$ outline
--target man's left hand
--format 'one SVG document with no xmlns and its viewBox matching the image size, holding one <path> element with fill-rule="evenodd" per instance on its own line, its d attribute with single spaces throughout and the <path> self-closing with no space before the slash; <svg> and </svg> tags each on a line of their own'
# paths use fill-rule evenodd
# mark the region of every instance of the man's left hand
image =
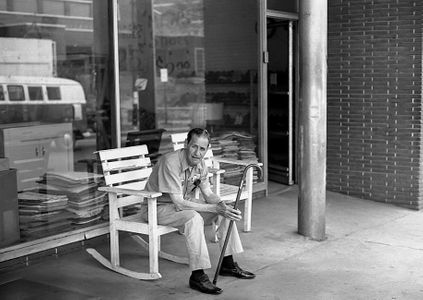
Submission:
<svg viewBox="0 0 423 300">
<path fill-rule="evenodd" d="M 222 201 L 220 201 L 216 206 L 216 210 L 219 215 L 221 215 L 226 218 L 231 219 L 229 220 L 240 221 L 242 218 L 241 211 L 237 209 L 232 208 L 231 206 L 227 205 Z"/>
</svg>

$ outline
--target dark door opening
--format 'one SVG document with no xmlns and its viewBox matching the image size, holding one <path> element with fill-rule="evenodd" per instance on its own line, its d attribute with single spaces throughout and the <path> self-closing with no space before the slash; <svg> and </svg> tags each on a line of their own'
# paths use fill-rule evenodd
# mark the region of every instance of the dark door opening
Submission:
<svg viewBox="0 0 423 300">
<path fill-rule="evenodd" d="M 294 123 L 294 86 L 293 81 L 294 77 L 293 64 L 293 23 L 292 21 L 267 18 L 267 48 L 269 60 L 267 66 L 268 71 L 267 75 L 268 111 L 268 170 L 269 180 L 290 185 L 294 183 L 295 164 L 294 145 L 295 128 Z"/>
</svg>

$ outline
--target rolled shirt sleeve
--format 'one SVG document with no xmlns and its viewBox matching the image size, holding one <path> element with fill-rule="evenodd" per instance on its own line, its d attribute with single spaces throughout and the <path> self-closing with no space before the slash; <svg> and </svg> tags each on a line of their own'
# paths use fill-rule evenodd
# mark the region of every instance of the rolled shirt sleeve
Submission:
<svg viewBox="0 0 423 300">
<path fill-rule="evenodd" d="M 179 160 L 178 156 L 176 152 L 173 152 L 166 155 L 162 156 L 154 167 L 150 175 L 147 183 L 145 189 L 149 191 L 158 191 L 164 194 L 158 198 L 158 203 L 172 203 L 168 193 L 182 193 L 182 189 L 181 172 Z"/>
<path fill-rule="evenodd" d="M 176 168 L 174 163 L 166 162 L 168 163 L 163 163 L 158 166 L 157 171 L 157 185 L 159 191 L 163 193 L 182 193 L 182 189 L 180 173 L 178 168 Z"/>
</svg>

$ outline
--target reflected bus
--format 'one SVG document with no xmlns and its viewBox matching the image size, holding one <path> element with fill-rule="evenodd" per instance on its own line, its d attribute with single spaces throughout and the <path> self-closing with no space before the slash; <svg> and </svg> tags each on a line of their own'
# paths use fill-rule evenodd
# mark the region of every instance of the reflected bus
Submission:
<svg viewBox="0 0 423 300">
<path fill-rule="evenodd" d="M 74 142 L 89 135 L 87 130 L 86 107 L 86 100 L 82 85 L 76 81 L 64 78 L 50 77 L 22 76 L 0 76 L 0 124 L 28 123 L 37 122 L 41 124 L 58 123 L 68 122 L 72 123 L 73 131 L 73 138 Z"/>
</svg>

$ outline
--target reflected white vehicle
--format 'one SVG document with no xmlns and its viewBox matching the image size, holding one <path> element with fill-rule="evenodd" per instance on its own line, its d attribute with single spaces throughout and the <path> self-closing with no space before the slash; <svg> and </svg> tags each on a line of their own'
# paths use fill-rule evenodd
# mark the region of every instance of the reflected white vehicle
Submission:
<svg viewBox="0 0 423 300">
<path fill-rule="evenodd" d="M 86 114 L 86 98 L 82 86 L 79 82 L 65 78 L 51 77 L 23 76 L 0 76 L 0 124 L 8 124 L 28 122 L 39 122 L 40 124 L 59 123 L 67 122 L 72 123 L 73 135 L 74 141 L 88 136 Z"/>
</svg>

